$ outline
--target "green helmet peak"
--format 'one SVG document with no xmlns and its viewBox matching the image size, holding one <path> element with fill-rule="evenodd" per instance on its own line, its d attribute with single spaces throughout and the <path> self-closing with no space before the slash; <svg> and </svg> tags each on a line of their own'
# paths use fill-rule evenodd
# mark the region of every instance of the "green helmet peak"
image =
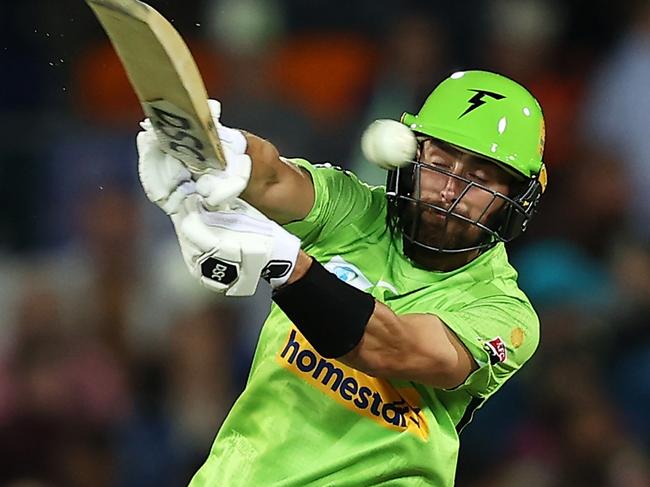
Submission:
<svg viewBox="0 0 650 487">
<path fill-rule="evenodd" d="M 456 72 L 440 83 L 428 97 L 416 116 L 405 112 L 400 120 L 415 132 L 433 137 L 496 162 L 505 168 L 527 178 L 541 177 L 544 170 L 542 158 L 545 135 L 544 119 L 540 105 L 530 92 L 513 80 L 492 72 L 474 70 Z"/>
</svg>

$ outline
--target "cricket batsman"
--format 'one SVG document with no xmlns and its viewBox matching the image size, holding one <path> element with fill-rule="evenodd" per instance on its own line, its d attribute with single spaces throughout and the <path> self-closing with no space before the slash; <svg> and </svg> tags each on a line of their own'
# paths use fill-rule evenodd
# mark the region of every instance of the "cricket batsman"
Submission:
<svg viewBox="0 0 650 487">
<path fill-rule="evenodd" d="M 509 264 L 504 244 L 522 234 L 535 212 L 547 181 L 543 162 L 544 122 L 539 104 L 524 87 L 501 75 L 482 71 L 457 72 L 438 84 L 415 116 L 405 113 L 400 122 L 415 136 L 415 155 L 409 161 L 389 169 L 386 187 L 369 187 L 350 172 L 328 165 L 314 165 L 303 159 L 284 159 L 268 140 L 219 124 L 219 102 L 210 102 L 228 166 L 193 179 L 183 164 L 161 151 L 154 132 L 146 121 L 137 139 L 141 180 L 147 196 L 172 218 L 186 264 L 194 277 L 208 288 L 228 296 L 253 294 L 261 277 L 273 288 L 271 312 L 261 331 L 247 385 L 220 428 L 207 459 L 191 481 L 192 487 L 417 486 L 453 486 L 461 431 L 478 408 L 524 365 L 539 344 L 539 321 L 529 301 L 517 285 L 517 273 Z"/>
</svg>

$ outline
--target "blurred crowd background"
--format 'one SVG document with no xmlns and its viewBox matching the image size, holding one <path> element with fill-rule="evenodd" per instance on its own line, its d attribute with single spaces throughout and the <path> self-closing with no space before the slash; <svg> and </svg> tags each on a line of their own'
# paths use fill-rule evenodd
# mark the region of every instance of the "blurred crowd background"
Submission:
<svg viewBox="0 0 650 487">
<path fill-rule="evenodd" d="M 282 154 L 345 166 L 369 182 L 381 184 L 385 175 L 362 159 L 358 138 L 369 121 L 415 111 L 435 84 L 454 70 L 472 68 L 493 69 L 521 81 L 541 101 L 547 120 L 548 191 L 529 233 L 509 248 L 522 284 L 542 318 L 542 343 L 531 363 L 481 410 L 463 434 L 457 485 L 473 487 L 650 487 L 650 91 L 650 3 L 646 0 L 500 0 L 436 1 L 162 0 L 151 2 L 182 31 L 196 57 L 211 95 L 223 101 L 223 123 L 252 131 L 275 142 Z M 82 0 L 1 0 L 0 19 L 0 486 L 184 486 L 206 454 L 225 414 L 244 385 L 257 334 L 270 304 L 265 287 L 253 298 L 224 300 L 201 289 L 187 277 L 168 219 L 144 198 L 137 181 L 135 138 L 142 112 L 103 31 Z"/>
</svg>

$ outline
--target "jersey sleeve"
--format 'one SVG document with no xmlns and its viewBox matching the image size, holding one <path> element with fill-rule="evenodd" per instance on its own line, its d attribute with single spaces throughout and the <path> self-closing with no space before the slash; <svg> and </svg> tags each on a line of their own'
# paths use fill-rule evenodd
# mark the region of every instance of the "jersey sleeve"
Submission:
<svg viewBox="0 0 650 487">
<path fill-rule="evenodd" d="M 473 356 L 479 367 L 456 390 L 463 390 L 475 397 L 486 398 L 492 394 L 528 361 L 535 351 L 539 342 L 539 319 L 529 303 L 510 296 L 500 296 L 480 300 L 458 311 L 436 312 L 437 316 L 454 332 Z"/>
<path fill-rule="evenodd" d="M 315 195 L 314 205 L 308 215 L 302 220 L 284 225 L 286 229 L 301 239 L 303 248 L 308 248 L 317 242 L 321 243 L 338 238 L 337 229 L 343 225 L 356 226 L 361 233 L 375 223 L 382 213 L 384 202 L 384 189 L 380 187 L 372 187 L 362 182 L 351 172 L 328 164 L 314 165 L 303 159 L 288 159 L 289 162 L 309 172 L 314 185 Z"/>
</svg>

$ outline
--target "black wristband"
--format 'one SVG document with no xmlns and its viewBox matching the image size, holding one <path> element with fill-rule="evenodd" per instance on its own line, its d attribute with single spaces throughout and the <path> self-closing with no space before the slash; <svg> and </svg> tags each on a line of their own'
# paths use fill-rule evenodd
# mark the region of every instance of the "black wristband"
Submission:
<svg viewBox="0 0 650 487">
<path fill-rule="evenodd" d="M 274 290 L 272 298 L 319 354 L 326 358 L 334 358 L 342 356 L 354 349 L 361 340 L 368 322 L 374 310 L 375 301 L 372 296 L 343 282 L 314 259 L 311 265 L 304 276 L 292 283 Z"/>
</svg>

